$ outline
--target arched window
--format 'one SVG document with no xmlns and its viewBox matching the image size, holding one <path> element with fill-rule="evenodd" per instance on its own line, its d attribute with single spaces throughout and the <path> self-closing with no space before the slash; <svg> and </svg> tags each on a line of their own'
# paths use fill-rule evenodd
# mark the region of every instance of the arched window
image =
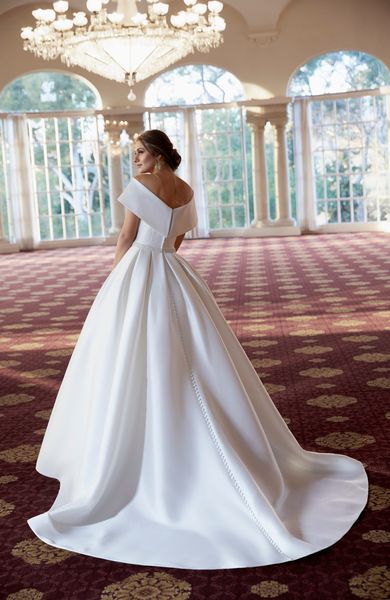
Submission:
<svg viewBox="0 0 390 600">
<path fill-rule="evenodd" d="M 157 77 L 149 87 L 145 96 L 145 106 L 187 105 L 228 102 L 245 99 L 243 87 L 240 81 L 231 73 L 215 66 L 198 64 L 196 65 L 187 65 L 168 71 Z"/>
<path fill-rule="evenodd" d="M 390 148 L 389 127 L 389 93 L 378 88 L 390 84 L 390 71 L 383 63 L 371 55 L 355 51 L 339 51 L 314 58 L 298 69 L 290 80 L 289 95 L 312 96 L 303 106 L 295 99 L 296 114 L 309 108 L 307 115 L 310 131 L 310 147 L 306 159 L 313 175 L 316 225 L 328 227 L 365 223 L 377 223 L 390 220 L 390 193 L 388 157 Z M 298 115 L 297 122 L 303 123 Z"/>
<path fill-rule="evenodd" d="M 43 71 L 24 75 L 16 79 L 5 87 L 0 94 L 0 110 L 6 112 L 45 112 L 59 110 L 77 110 L 101 108 L 101 100 L 97 92 L 88 81 L 78 76 L 55 71 Z"/>
<path fill-rule="evenodd" d="M 75 238 L 104 236 L 109 226 L 109 201 L 107 189 L 107 174 L 103 140 L 104 130 L 103 116 L 86 113 L 86 109 L 101 108 L 101 100 L 95 89 L 85 80 L 78 76 L 61 72 L 44 71 L 21 76 L 5 87 L 0 95 L 0 110 L 9 113 L 29 113 L 23 122 L 12 121 L 14 126 L 0 129 L 0 140 L 4 148 L 9 137 L 9 148 L 7 157 L 0 155 L 0 192 L 5 191 L 0 198 L 0 208 L 3 212 L 5 222 L 9 222 L 11 213 L 10 204 L 17 201 L 17 194 L 12 197 L 6 190 L 10 177 L 7 164 L 14 165 L 19 150 L 12 142 L 16 130 L 24 130 L 29 148 L 31 183 L 31 209 L 35 216 L 33 227 L 35 239 L 41 242 Z M 11 240 L 12 234 L 10 225 L 6 234 Z"/>
<path fill-rule="evenodd" d="M 288 88 L 288 95 L 297 96 L 318 95 L 327 93 L 346 92 L 357 90 L 377 88 L 384 85 L 390 85 L 390 72 L 386 65 L 371 55 L 358 51 L 337 51 L 315 57 L 300 67 L 291 77 Z"/>
</svg>

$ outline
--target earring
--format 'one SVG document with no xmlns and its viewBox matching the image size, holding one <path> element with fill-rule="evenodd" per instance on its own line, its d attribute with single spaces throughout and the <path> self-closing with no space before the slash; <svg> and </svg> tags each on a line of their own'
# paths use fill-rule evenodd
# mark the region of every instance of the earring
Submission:
<svg viewBox="0 0 390 600">
<path fill-rule="evenodd" d="M 160 160 L 158 157 L 156 160 L 155 166 L 155 170 L 159 171 L 161 167 Z"/>
</svg>

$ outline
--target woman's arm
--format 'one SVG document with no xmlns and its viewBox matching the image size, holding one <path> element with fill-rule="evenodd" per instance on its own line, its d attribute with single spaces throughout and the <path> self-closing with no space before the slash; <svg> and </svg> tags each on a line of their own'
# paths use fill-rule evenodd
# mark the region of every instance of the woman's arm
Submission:
<svg viewBox="0 0 390 600">
<path fill-rule="evenodd" d="M 185 236 L 185 234 L 182 234 L 178 236 L 175 241 L 174 246 L 176 250 L 177 251 L 181 244 Z"/>
<path fill-rule="evenodd" d="M 139 224 L 140 219 L 133 213 L 126 209 L 125 219 L 118 237 L 115 253 L 115 256 L 112 268 L 114 268 L 116 265 L 131 246 L 136 236 Z"/>
</svg>

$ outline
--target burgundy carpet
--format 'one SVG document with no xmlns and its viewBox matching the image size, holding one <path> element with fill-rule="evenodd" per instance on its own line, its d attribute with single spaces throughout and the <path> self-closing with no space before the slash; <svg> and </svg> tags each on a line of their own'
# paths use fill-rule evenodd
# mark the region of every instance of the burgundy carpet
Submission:
<svg viewBox="0 0 390 600">
<path fill-rule="evenodd" d="M 1 437 L 0 454 L 0 521 L 2 525 L 0 597 L 9 600 L 110 600 L 198 600 L 202 599 L 225 600 L 267 598 L 329 600 L 354 598 L 381 599 L 390 598 L 389 573 L 386 562 L 390 537 L 389 522 L 390 488 L 386 455 L 390 414 L 387 404 L 390 394 L 390 236 L 385 234 L 361 233 L 286 238 L 193 240 L 184 243 L 181 252 L 206 278 L 220 305 L 293 433 L 306 449 L 324 452 L 344 452 L 365 462 L 371 484 L 369 504 L 351 531 L 337 545 L 300 561 L 261 568 L 213 571 L 194 571 L 133 566 L 83 556 L 49 547 L 33 536 L 25 519 L 48 509 L 56 496 L 58 483 L 39 475 L 34 467 L 43 432 L 69 357 L 93 298 L 109 271 L 114 250 L 111 246 L 43 251 L 0 256 L 2 306 L 0 310 Z"/>
</svg>

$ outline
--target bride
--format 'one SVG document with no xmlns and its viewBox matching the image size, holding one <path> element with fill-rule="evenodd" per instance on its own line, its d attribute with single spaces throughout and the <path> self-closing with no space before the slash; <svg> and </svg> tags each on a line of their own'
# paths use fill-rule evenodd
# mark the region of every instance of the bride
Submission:
<svg viewBox="0 0 390 600">
<path fill-rule="evenodd" d="M 115 252 L 114 267 L 93 302 L 66 371 L 45 434 L 36 467 L 41 474 L 60 480 L 60 490 L 50 509 L 27 520 L 30 527 L 41 540 L 54 546 L 87 555 L 126 563 L 194 569 L 215 569 L 258 566 L 296 560 L 332 545 L 348 531 L 366 504 L 368 483 L 362 463 L 343 455 L 304 451 L 288 429 L 200 275 L 177 252 L 185 234 L 197 224 L 193 190 L 175 174 L 181 158 L 164 132 L 152 130 L 140 134 L 135 145 L 135 164 L 139 171 L 118 200 L 128 209 Z"/>
</svg>

